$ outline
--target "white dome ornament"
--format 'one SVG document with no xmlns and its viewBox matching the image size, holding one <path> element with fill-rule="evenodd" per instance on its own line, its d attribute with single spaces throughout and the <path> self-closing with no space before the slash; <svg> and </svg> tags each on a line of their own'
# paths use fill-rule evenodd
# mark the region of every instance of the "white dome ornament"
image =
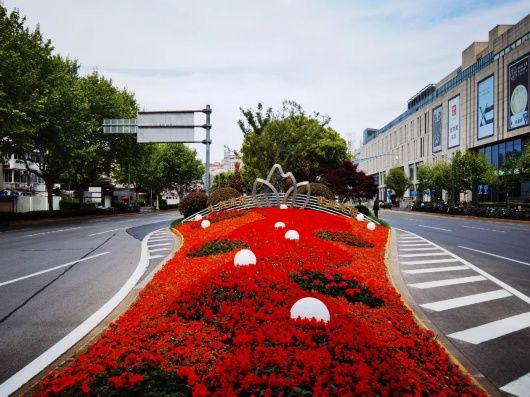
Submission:
<svg viewBox="0 0 530 397">
<path fill-rule="evenodd" d="M 243 249 L 239 251 L 238 251 L 234 257 L 234 266 L 239 267 L 243 266 L 254 265 L 258 262 L 256 256 L 251 250 L 247 249 Z"/>
<path fill-rule="evenodd" d="M 374 222 L 369 222 L 367 225 L 367 229 L 371 231 L 374 231 L 376 228 L 376 226 Z"/>
<path fill-rule="evenodd" d="M 288 206 L 285 204 L 281 204 L 280 207 L 280 209 L 284 210 L 282 209 L 288 209 Z"/>
<path fill-rule="evenodd" d="M 201 223 L 201 227 L 204 229 L 208 228 L 211 224 L 209 220 L 203 220 Z"/>
<path fill-rule="evenodd" d="M 356 216 L 356 220 L 359 221 L 363 221 L 364 219 L 364 215 L 362 213 L 358 213 Z"/>
<path fill-rule="evenodd" d="M 285 233 L 284 238 L 288 240 L 293 240 L 298 241 L 300 237 L 298 232 L 295 230 L 289 230 Z"/>
<path fill-rule="evenodd" d="M 280 221 L 278 222 L 276 222 L 274 226 L 275 229 L 282 229 L 286 227 L 285 223 Z"/>
<path fill-rule="evenodd" d="M 302 319 L 309 319 L 314 318 L 318 321 L 330 322 L 330 314 L 328 309 L 324 303 L 318 299 L 311 297 L 306 297 L 297 301 L 291 308 L 290 313 L 291 319 L 296 319 L 299 317 Z"/>
<path fill-rule="evenodd" d="M 195 221 L 199 221 L 203 219 L 203 216 L 200 214 L 196 214 L 194 218 Z"/>
</svg>

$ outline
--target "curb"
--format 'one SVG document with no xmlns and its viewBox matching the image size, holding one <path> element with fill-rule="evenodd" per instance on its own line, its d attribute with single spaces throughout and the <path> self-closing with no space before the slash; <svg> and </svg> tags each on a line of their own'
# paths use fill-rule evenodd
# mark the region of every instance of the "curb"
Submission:
<svg viewBox="0 0 530 397">
<path fill-rule="evenodd" d="M 420 327 L 431 331 L 435 334 L 435 338 L 439 344 L 445 351 L 452 362 L 460 368 L 464 375 L 469 376 L 473 385 L 483 392 L 487 395 L 493 397 L 499 397 L 504 396 L 493 383 L 475 367 L 475 366 L 438 328 L 427 316 L 413 298 L 408 289 L 401 275 L 398 258 L 398 252 L 396 235 L 394 229 L 390 229 L 390 237 L 387 246 L 387 252 L 385 255 L 385 260 L 387 264 L 387 274 L 393 286 L 400 295 L 402 299 L 402 303 L 408 308 L 413 315 L 416 322 Z"/>
</svg>

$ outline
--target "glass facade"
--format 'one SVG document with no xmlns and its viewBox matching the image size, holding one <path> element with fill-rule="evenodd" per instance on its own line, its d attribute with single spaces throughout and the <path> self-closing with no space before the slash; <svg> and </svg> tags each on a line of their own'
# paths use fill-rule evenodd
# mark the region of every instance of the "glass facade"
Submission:
<svg viewBox="0 0 530 397">
<path fill-rule="evenodd" d="M 486 146 L 479 149 L 479 153 L 485 156 L 488 163 L 496 167 L 501 167 L 508 156 L 513 155 L 518 157 L 522 154 L 523 142 L 521 138 L 516 139 L 507 141 L 496 144 Z"/>
</svg>

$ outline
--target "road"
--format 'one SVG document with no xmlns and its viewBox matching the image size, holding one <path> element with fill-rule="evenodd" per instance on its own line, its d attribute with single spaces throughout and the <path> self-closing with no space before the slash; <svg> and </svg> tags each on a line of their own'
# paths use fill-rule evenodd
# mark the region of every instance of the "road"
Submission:
<svg viewBox="0 0 530 397">
<path fill-rule="evenodd" d="M 135 275 L 139 276 L 133 282 L 138 282 L 149 274 L 174 248 L 175 240 L 168 230 L 169 223 L 181 216 L 176 211 L 170 212 L 139 214 L 74 221 L 4 230 L 0 233 L 0 396 L 4 390 L 3 386 L 37 357 L 48 354 L 49 349 L 68 335 L 118 293 L 124 291 L 123 286 Z M 142 271 L 138 272 L 140 262 L 144 263 Z"/>
<path fill-rule="evenodd" d="M 477 379 L 500 395 L 530 396 L 530 224 L 429 215 L 407 211 L 389 211 L 380 211 L 380 216 L 391 224 L 396 232 L 398 249 L 394 253 L 394 263 L 398 264 L 401 281 L 399 287 L 403 295 L 412 299 L 412 306 L 422 318 L 426 318 L 442 336 L 441 340 L 472 366 Z"/>
</svg>

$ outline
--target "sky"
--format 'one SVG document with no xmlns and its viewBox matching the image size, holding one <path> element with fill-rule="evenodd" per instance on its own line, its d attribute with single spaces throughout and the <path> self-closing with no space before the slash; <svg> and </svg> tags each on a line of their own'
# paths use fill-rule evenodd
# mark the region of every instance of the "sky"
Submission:
<svg viewBox="0 0 530 397">
<path fill-rule="evenodd" d="M 498 24 L 514 24 L 530 13 L 530 0 L 481 1 L 477 0 L 267 0 L 204 0 L 200 1 L 160 0 L 0 0 L 10 10 L 18 8 L 31 29 L 39 25 L 44 37 L 51 40 L 58 54 L 79 60 L 82 75 L 97 70 L 117 86 L 133 92 L 142 110 L 174 110 L 203 109 L 207 103 L 212 107 L 212 161 L 222 161 L 224 145 L 236 150 L 241 147 L 243 136 L 237 124 L 241 116 L 240 108 L 255 108 L 258 102 L 278 110 L 283 100 L 293 100 L 301 104 L 308 113 L 318 112 L 331 116 L 331 126 L 358 148 L 365 128 L 380 128 L 406 110 L 406 101 L 428 84 L 437 82 L 461 65 L 461 52 L 474 41 L 487 41 L 489 31 Z M 200 157 L 205 158 L 205 146 L 197 143 L 196 148 Z M 196 129 L 196 140 L 205 139 L 204 130 Z M 196 124 L 204 124 L 204 114 L 197 114 Z"/>
</svg>

